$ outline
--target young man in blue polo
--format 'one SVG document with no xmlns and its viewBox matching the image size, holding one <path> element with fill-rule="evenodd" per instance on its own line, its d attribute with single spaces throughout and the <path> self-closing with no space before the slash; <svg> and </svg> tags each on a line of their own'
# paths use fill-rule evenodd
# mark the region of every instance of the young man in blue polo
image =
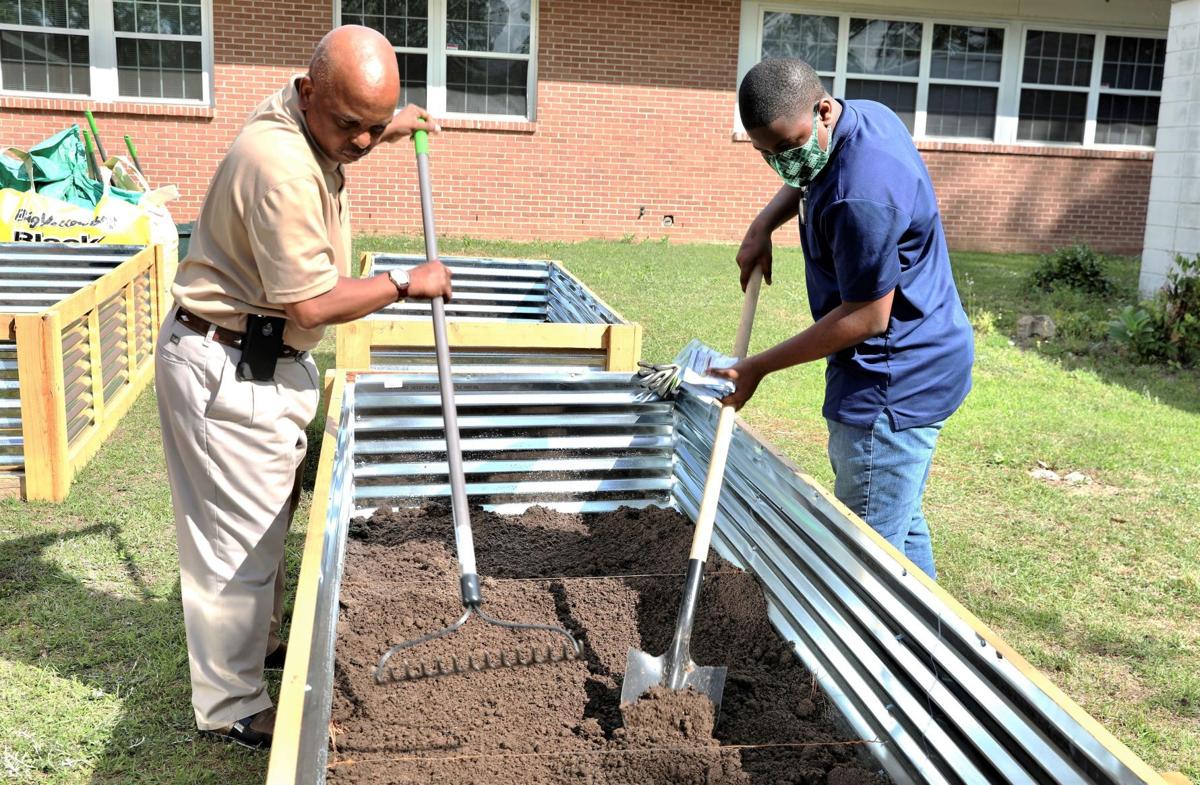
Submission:
<svg viewBox="0 0 1200 785">
<path fill-rule="evenodd" d="M 974 338 L 955 286 L 932 182 L 906 127 L 890 109 L 876 102 L 832 99 L 809 64 L 790 58 L 759 62 L 743 79 L 738 94 L 742 122 L 755 147 L 785 183 L 749 227 L 737 256 L 743 288 L 756 265 L 771 283 L 771 231 L 798 215 L 809 302 L 815 324 L 789 339 L 742 361 L 721 374 L 735 381 L 738 389 L 724 401 L 739 408 L 750 399 L 764 375 L 802 363 L 827 359 L 824 411 L 829 431 L 828 453 L 835 473 L 835 495 L 928 575 L 936 577 L 928 525 L 921 507 L 937 437 L 946 419 L 959 407 L 970 389 Z"/>
</svg>

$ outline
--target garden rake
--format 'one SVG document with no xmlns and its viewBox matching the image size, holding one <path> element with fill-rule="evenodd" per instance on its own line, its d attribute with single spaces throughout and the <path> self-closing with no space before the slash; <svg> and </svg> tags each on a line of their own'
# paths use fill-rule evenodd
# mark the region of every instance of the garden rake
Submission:
<svg viewBox="0 0 1200 785">
<path fill-rule="evenodd" d="M 708 697 L 719 712 L 727 673 L 727 666 L 697 666 L 690 654 L 691 634 L 702 581 L 704 564 L 708 554 L 736 412 L 732 406 L 722 406 L 719 416 L 700 506 L 695 524 L 684 588 L 671 645 L 666 653 L 656 657 L 638 649 L 630 648 L 620 699 L 621 706 L 634 703 L 651 688 L 661 685 L 677 692 L 689 688 Z M 722 389 L 718 379 L 704 378 L 708 368 L 718 365 L 723 358 L 697 341 L 692 341 L 673 364 L 658 366 L 643 366 L 649 373 L 639 372 L 644 386 L 663 397 L 672 397 L 683 385 L 707 388 L 710 394 L 718 389 L 717 398 L 733 390 Z M 761 268 L 755 268 L 748 283 L 735 346 L 735 356 L 742 359 L 747 352 L 762 276 Z"/>
<path fill-rule="evenodd" d="M 559 626 L 508 621 L 494 617 L 484 610 L 476 564 L 454 397 L 443 297 L 432 298 L 433 325 L 455 531 L 456 552 L 460 567 L 460 595 L 465 611 L 453 624 L 420 637 L 393 645 L 380 659 L 375 670 L 376 683 L 440 677 L 450 674 L 566 661 L 582 656 L 582 644 L 567 630 Z M 474 614 L 488 624 L 515 630 L 541 631 L 560 636 L 566 640 L 559 649 L 549 646 L 448 659 L 416 663 L 405 662 L 397 669 L 388 662 L 397 653 L 446 636 L 462 628 Z M 427 261 L 435 260 L 438 256 L 433 220 L 432 200 L 428 164 L 428 141 L 425 131 L 416 131 L 413 136 L 416 150 Z"/>
</svg>

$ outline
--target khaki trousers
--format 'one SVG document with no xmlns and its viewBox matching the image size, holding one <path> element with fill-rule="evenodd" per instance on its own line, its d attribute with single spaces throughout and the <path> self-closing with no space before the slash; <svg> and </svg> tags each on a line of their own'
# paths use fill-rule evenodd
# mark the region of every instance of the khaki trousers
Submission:
<svg viewBox="0 0 1200 785">
<path fill-rule="evenodd" d="M 263 683 L 263 658 L 277 646 L 284 576 L 284 545 L 299 489 L 298 478 L 306 451 L 305 429 L 314 416 L 319 399 L 318 372 L 309 353 L 279 360 L 273 382 L 239 381 L 234 373 L 240 350 L 224 346 L 176 321 L 172 310 L 163 325 L 157 349 L 155 383 L 178 542 L 182 600 L 189 656 L 193 704 L 198 728 L 208 730 L 227 726 L 272 705 Z"/>
</svg>

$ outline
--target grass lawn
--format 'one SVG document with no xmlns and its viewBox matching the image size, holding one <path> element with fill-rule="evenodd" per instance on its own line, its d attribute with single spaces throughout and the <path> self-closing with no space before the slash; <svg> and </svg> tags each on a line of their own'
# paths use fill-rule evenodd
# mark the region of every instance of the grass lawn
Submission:
<svg viewBox="0 0 1200 785">
<path fill-rule="evenodd" d="M 1120 302 L 1132 301 L 1137 269 L 1133 261 L 1109 262 L 1120 293 L 1109 302 L 1063 294 L 1031 294 L 1023 287 L 1034 257 L 960 253 L 953 255 L 961 292 L 978 331 L 974 391 L 942 433 L 927 499 L 942 584 L 1131 748 L 1159 770 L 1181 770 L 1200 782 L 1200 398 L 1200 373 L 1129 365 L 1105 339 L 1103 323 Z M 196 739 L 192 722 L 170 507 L 152 392 L 146 392 L 61 505 L 0 502 L 0 707 L 0 781 L 47 783 L 261 783 L 267 757 Z M 645 325 L 645 357 L 667 360 L 693 335 L 724 349 L 731 347 L 740 307 L 731 247 L 638 243 L 524 244 L 446 240 L 442 252 L 558 258 L 622 314 Z M 831 485 L 822 416 L 823 369 L 815 363 L 767 378 L 743 415 L 820 481 Z M 777 253 L 773 286 L 764 290 L 751 347 L 761 349 L 809 324 L 800 253 L 791 248 Z M 1051 313 L 1059 326 L 1058 338 L 1038 345 L 1018 345 L 1010 338 L 1021 313 Z M 1049 484 L 1029 477 L 1039 462 L 1059 472 L 1080 471 L 1092 479 L 1085 485 Z M 359 238 L 358 249 L 422 249 L 416 238 Z M 307 512 L 307 498 L 289 542 L 293 580 Z M 317 356 L 324 366 L 332 361 L 331 339 Z"/>
</svg>

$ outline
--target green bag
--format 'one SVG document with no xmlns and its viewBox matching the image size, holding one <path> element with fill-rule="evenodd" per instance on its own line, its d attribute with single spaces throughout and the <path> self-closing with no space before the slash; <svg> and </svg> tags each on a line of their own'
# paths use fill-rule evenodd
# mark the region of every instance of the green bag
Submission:
<svg viewBox="0 0 1200 785">
<path fill-rule="evenodd" d="M 104 185 L 89 177 L 87 155 L 80 140 L 78 125 L 72 126 L 36 144 L 27 151 L 11 150 L 20 156 L 0 155 L 0 188 L 10 188 L 21 192 L 29 190 L 31 171 L 36 192 L 80 207 L 95 208 L 104 194 Z M 110 186 L 109 194 L 135 205 L 139 203 L 143 193 Z"/>
</svg>

